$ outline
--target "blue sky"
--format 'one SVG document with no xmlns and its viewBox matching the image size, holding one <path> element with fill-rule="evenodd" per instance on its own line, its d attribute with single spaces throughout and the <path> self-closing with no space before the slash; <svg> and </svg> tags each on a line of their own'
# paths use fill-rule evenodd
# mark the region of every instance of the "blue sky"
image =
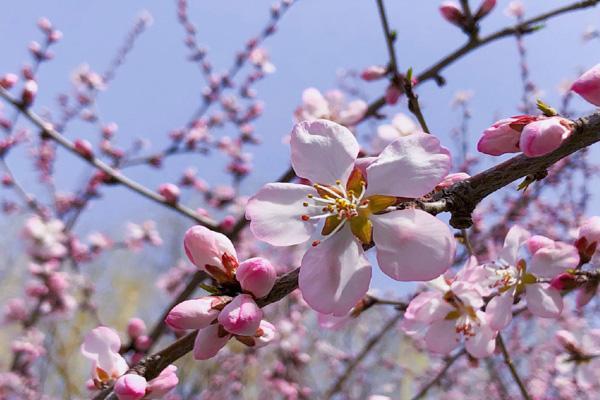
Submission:
<svg viewBox="0 0 600 400">
<path fill-rule="evenodd" d="M 26 48 L 30 40 L 41 38 L 34 24 L 40 16 L 47 16 L 64 34 L 64 39 L 55 47 L 56 59 L 44 65 L 39 75 L 40 93 L 35 109 L 41 112 L 47 105 L 52 109 L 57 94 L 68 89 L 70 73 L 84 61 L 100 72 L 105 68 L 138 14 L 148 9 L 155 22 L 141 37 L 111 86 L 99 96 L 100 117 L 119 124 L 119 143 L 128 143 L 138 136 L 151 140 L 156 148 L 163 148 L 167 131 L 185 123 L 195 109 L 204 83 L 198 68 L 186 60 L 187 50 L 183 44 L 183 30 L 177 22 L 175 1 L 157 0 L 144 1 L 6 0 L 0 14 L 0 73 L 16 70 L 28 57 Z M 280 24 L 279 32 L 265 43 L 278 70 L 256 86 L 259 96 L 266 104 L 264 116 L 255 124 L 264 144 L 253 148 L 256 173 L 243 184 L 242 190 L 249 195 L 262 184 L 277 177 L 289 165 L 288 150 L 280 141 L 292 128 L 292 112 L 298 104 L 303 89 L 313 86 L 323 90 L 334 87 L 337 73 L 342 69 L 360 69 L 368 65 L 387 63 L 387 54 L 374 0 L 298 0 Z M 431 81 L 418 88 L 425 115 L 432 131 L 448 146 L 453 148 L 449 133 L 459 122 L 459 114 L 449 106 L 457 90 L 473 90 L 471 134 L 475 139 L 496 117 L 514 115 L 521 95 L 515 40 L 508 38 L 487 46 L 452 65 L 443 72 L 448 84 L 440 89 Z M 575 77 L 580 70 L 598 63 L 600 41 L 582 44 L 581 35 L 585 27 L 598 21 L 600 9 L 592 9 L 551 20 L 545 29 L 526 38 L 532 79 L 544 92 L 543 100 L 558 105 L 557 87 L 563 78 Z M 463 43 L 465 38 L 459 30 L 442 20 L 437 10 L 440 1 L 413 2 L 386 1 L 391 26 L 399 32 L 396 47 L 400 68 L 421 71 Z M 232 62 L 234 53 L 250 37 L 260 31 L 267 19 L 271 1 L 222 0 L 218 1 L 190 1 L 190 17 L 197 27 L 199 40 L 209 49 L 209 58 L 217 71 L 224 71 Z M 97 223 L 105 229 L 119 228 L 124 220 L 140 220 L 162 213 L 159 207 L 119 188 L 110 188 L 82 221 L 82 229 Z M 164 170 L 132 169 L 127 173 L 153 189 L 161 182 L 176 180 L 185 165 L 194 165 L 208 182 L 217 183 L 224 175 L 221 161 L 194 156 L 168 161 Z M 72 191 L 90 171 L 69 155 L 60 162 L 57 174 L 58 186 Z M 29 190 L 34 191 L 35 180 L 24 152 L 15 152 L 8 159 Z M 514 22 L 503 13 L 509 1 L 498 1 L 498 6 L 483 24 L 483 35 Z M 528 17 L 571 1 L 524 1 Z M 71 138 L 96 139 L 97 133 L 87 125 L 77 123 L 66 134 Z M 373 98 L 381 92 L 382 84 L 376 83 L 363 86 Z M 584 114 L 592 108 L 577 98 L 572 104 Z M 402 105 L 384 109 L 387 115 L 406 110 Z"/>
</svg>

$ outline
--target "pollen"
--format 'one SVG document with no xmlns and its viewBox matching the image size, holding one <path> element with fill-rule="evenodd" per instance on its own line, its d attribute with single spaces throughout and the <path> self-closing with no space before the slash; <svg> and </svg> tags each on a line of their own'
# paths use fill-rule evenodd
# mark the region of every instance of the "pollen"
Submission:
<svg viewBox="0 0 600 400">
<path fill-rule="evenodd" d="M 302 215 L 301 217 L 302 221 L 307 221 L 311 218 L 307 215 Z"/>
</svg>

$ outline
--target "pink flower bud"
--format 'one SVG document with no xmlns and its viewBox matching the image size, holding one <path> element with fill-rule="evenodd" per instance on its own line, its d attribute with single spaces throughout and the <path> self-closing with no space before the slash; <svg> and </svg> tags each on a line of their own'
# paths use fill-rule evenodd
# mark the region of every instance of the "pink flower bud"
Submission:
<svg viewBox="0 0 600 400">
<path fill-rule="evenodd" d="M 464 22 L 464 16 L 460 7 L 458 4 L 452 1 L 445 1 L 440 5 L 439 10 L 443 18 L 449 22 L 458 26 L 462 26 Z"/>
<path fill-rule="evenodd" d="M 254 300 L 250 295 L 242 294 L 235 297 L 230 303 L 225 306 L 218 316 L 218 322 L 223 326 L 225 330 L 235 335 L 248 336 L 254 336 L 258 328 L 263 317 L 263 312 L 257 305 Z"/>
<path fill-rule="evenodd" d="M 15 74 L 12 73 L 8 73 L 1 77 L 0 79 L 0 87 L 1 87 L 8 90 L 12 88 L 17 82 L 19 77 Z"/>
<path fill-rule="evenodd" d="M 63 36 L 62 32 L 58 30 L 54 30 L 48 34 L 48 40 L 51 42 L 56 42 L 60 40 Z"/>
<path fill-rule="evenodd" d="M 524 127 L 520 139 L 519 146 L 522 152 L 529 157 L 538 157 L 549 153 L 557 149 L 562 143 L 572 132 L 569 121 L 559 117 L 552 117 L 533 122 Z"/>
<path fill-rule="evenodd" d="M 393 105 L 397 103 L 402 93 L 400 89 L 394 84 L 392 84 L 387 87 L 384 97 L 385 97 L 386 104 Z"/>
<path fill-rule="evenodd" d="M 600 241 L 600 216 L 595 216 L 588 219 L 583 223 L 579 229 L 579 233 L 578 234 L 579 238 L 585 238 L 589 244 L 591 243 Z"/>
<path fill-rule="evenodd" d="M 276 270 L 269 261 L 263 258 L 257 257 L 246 260 L 240 264 L 236 272 L 236 279 L 240 282 L 242 289 L 253 294 L 257 298 L 265 297 L 272 289 L 276 279 Z"/>
<path fill-rule="evenodd" d="M 149 398 L 159 399 L 162 398 L 178 384 L 178 379 L 176 373 L 177 367 L 173 365 L 170 365 L 162 371 L 158 376 L 150 381 L 146 389 L 146 393 Z"/>
<path fill-rule="evenodd" d="M 186 254 L 192 263 L 196 265 L 199 269 L 206 271 L 218 280 L 223 281 L 232 280 L 237 266 L 237 255 L 232 243 L 225 235 L 210 230 L 202 226 L 198 225 L 187 230 L 184 237 L 184 246 Z"/>
<path fill-rule="evenodd" d="M 138 318 L 131 318 L 128 323 L 127 327 L 127 331 L 128 335 L 132 338 L 136 338 L 140 336 L 145 334 L 147 328 L 146 327 L 145 323 L 142 319 Z"/>
<path fill-rule="evenodd" d="M 232 230 L 235 225 L 236 221 L 235 217 L 231 216 L 232 215 L 228 215 L 223 218 L 223 219 L 220 224 L 220 228 L 224 231 L 228 232 Z"/>
<path fill-rule="evenodd" d="M 178 201 L 180 194 L 180 189 L 175 185 L 171 183 L 166 183 L 160 185 L 158 189 L 158 193 L 164 197 L 166 202 L 174 204 Z"/>
<path fill-rule="evenodd" d="M 52 25 L 49 19 L 45 17 L 42 17 L 38 19 L 37 24 L 38 26 L 43 32 L 48 33 L 52 30 Z"/>
<path fill-rule="evenodd" d="M 135 338 L 134 345 L 134 346 L 137 350 L 144 351 L 145 351 L 149 349 L 152 343 L 152 341 L 150 337 L 146 335 L 142 335 Z"/>
<path fill-rule="evenodd" d="M 30 79 L 26 81 L 24 85 L 21 99 L 23 104 L 26 106 L 28 106 L 32 104 L 34 100 L 38 90 L 38 87 L 37 83 L 33 80 Z"/>
<path fill-rule="evenodd" d="M 590 281 L 582 286 L 582 287 L 578 289 L 576 297 L 576 308 L 582 308 L 590 302 L 595 296 L 597 292 L 598 286 L 598 282 Z"/>
<path fill-rule="evenodd" d="M 551 280 L 550 286 L 555 289 L 560 291 L 572 289 L 578 286 L 575 276 L 569 273 L 562 273 Z"/>
<path fill-rule="evenodd" d="M 201 329 L 211 324 L 217 317 L 220 308 L 231 298 L 223 296 L 221 297 L 210 296 L 189 300 L 182 302 L 177 305 L 170 311 L 165 320 L 166 324 L 175 329 L 183 330 L 188 329 Z"/>
<path fill-rule="evenodd" d="M 479 19 L 485 16 L 490 13 L 492 9 L 496 6 L 496 0 L 484 0 L 481 4 L 478 10 L 475 15 L 475 18 Z"/>
<path fill-rule="evenodd" d="M 534 235 L 527 240 L 527 247 L 530 253 L 534 254 L 540 249 L 549 247 L 550 248 L 554 247 L 555 243 L 552 239 L 539 235 Z"/>
<path fill-rule="evenodd" d="M 145 378 L 139 375 L 135 374 L 127 374 L 118 378 L 114 386 L 114 391 L 117 396 L 119 400 L 137 400 L 142 399 L 145 395 L 146 391 L 147 383 Z"/>
<path fill-rule="evenodd" d="M 466 173 L 462 172 L 457 172 L 459 173 L 453 173 L 449 174 L 437 185 L 435 189 L 439 190 L 450 187 L 456 183 L 464 180 L 470 178 L 470 175 Z"/>
<path fill-rule="evenodd" d="M 84 139 L 77 139 L 74 143 L 75 150 L 82 155 L 87 158 L 92 158 L 93 156 L 93 150 L 92 146 L 90 142 Z"/>
<path fill-rule="evenodd" d="M 477 145 L 478 151 L 482 153 L 496 156 L 508 153 L 515 153 L 520 151 L 519 143 L 521 132 L 526 125 L 536 120 L 536 117 L 526 115 L 522 115 L 501 120 L 496 122 L 489 128 L 485 130 Z"/>
<path fill-rule="evenodd" d="M 598 64 L 580 76 L 572 85 L 571 90 L 578 94 L 587 101 L 597 106 L 600 106 L 600 64 Z"/>
<path fill-rule="evenodd" d="M 380 79 L 386 75 L 387 71 L 387 69 L 381 66 L 373 65 L 375 66 L 370 66 L 364 69 L 361 73 L 361 78 L 366 81 L 372 81 Z"/>
</svg>

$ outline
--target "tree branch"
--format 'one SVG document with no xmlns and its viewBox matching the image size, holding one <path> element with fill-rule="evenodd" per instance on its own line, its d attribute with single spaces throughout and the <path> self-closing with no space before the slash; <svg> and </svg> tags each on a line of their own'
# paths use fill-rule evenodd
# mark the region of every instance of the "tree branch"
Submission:
<svg viewBox="0 0 600 400">
<path fill-rule="evenodd" d="M 500 333 L 498 333 L 496 341 L 503 355 L 504 361 L 508 367 L 511 374 L 516 384 L 517 384 L 522 395 L 525 400 L 532 400 L 528 393 L 526 388 L 517 371 L 511 359 L 507 349 Z"/>
</svg>

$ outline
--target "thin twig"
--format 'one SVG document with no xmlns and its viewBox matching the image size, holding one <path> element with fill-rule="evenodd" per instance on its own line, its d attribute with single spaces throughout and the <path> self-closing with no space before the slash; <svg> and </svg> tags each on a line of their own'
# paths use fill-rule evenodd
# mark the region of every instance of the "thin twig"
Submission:
<svg viewBox="0 0 600 400">
<path fill-rule="evenodd" d="M 418 400 L 424 397 L 430 389 L 437 385 L 440 381 L 445 375 L 453 364 L 467 352 L 463 349 L 457 353 L 453 356 L 447 359 L 445 363 L 443 368 L 437 373 L 433 379 L 429 381 L 426 385 L 422 387 L 419 391 L 411 400 Z"/>
<path fill-rule="evenodd" d="M 528 393 L 526 387 L 523 382 L 518 373 L 513 363 L 500 333 L 498 333 L 496 341 L 503 355 L 504 361 L 508 368 L 516 384 L 517 384 L 522 395 L 525 400 L 532 400 Z"/>
</svg>

